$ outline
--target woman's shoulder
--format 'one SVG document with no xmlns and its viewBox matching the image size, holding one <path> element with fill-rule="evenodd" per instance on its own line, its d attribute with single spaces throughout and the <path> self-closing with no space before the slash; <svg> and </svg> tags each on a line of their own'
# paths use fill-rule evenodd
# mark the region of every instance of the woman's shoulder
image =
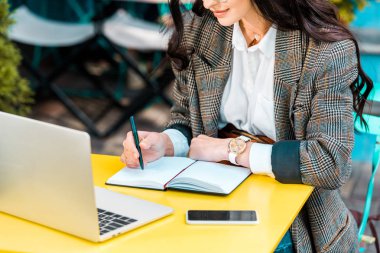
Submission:
<svg viewBox="0 0 380 253">
<path fill-rule="evenodd" d="M 328 58 L 332 58 L 337 55 L 356 55 L 356 46 L 354 40 L 350 39 L 342 39 L 335 41 L 325 41 L 319 40 L 312 38 L 309 35 L 308 52 L 317 55 L 319 55 L 319 57 Z"/>
<path fill-rule="evenodd" d="M 343 39 L 335 41 L 324 41 L 309 37 L 308 41 L 309 41 L 307 48 L 304 65 L 306 67 L 304 71 L 308 71 L 316 78 L 322 77 L 326 82 L 319 82 L 321 89 L 333 87 L 341 87 L 334 82 L 328 82 L 326 77 L 329 76 L 333 79 L 342 78 L 345 73 L 351 73 L 350 80 L 345 83 L 350 84 L 352 83 L 357 74 L 357 63 L 358 61 L 356 47 L 354 40 L 350 39 Z"/>
</svg>

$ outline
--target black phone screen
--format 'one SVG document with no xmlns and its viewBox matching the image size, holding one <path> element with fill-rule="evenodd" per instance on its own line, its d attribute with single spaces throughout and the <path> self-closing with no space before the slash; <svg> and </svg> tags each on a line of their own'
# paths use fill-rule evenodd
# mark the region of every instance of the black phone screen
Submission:
<svg viewBox="0 0 380 253">
<path fill-rule="evenodd" d="M 193 221 L 257 221 L 256 211 L 250 210 L 189 210 L 188 213 L 188 220 Z"/>
</svg>

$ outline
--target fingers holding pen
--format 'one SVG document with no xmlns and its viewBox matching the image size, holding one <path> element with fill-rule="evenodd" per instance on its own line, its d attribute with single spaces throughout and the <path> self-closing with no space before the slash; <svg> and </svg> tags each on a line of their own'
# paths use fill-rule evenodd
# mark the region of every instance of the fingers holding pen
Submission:
<svg viewBox="0 0 380 253">
<path fill-rule="evenodd" d="M 122 162 L 126 164 L 129 167 L 138 167 L 139 165 L 139 154 L 137 149 L 135 143 L 132 132 L 130 130 L 127 134 L 126 138 L 123 142 L 124 151 L 123 152 L 120 158 Z"/>
<path fill-rule="evenodd" d="M 134 167 L 132 168 L 138 167 L 140 166 L 139 161 L 139 153 L 136 147 L 136 146 L 132 131 L 129 131 L 124 141 L 123 142 L 124 151 L 120 157 L 120 160 L 124 163 L 129 167 Z M 150 139 L 146 137 L 149 136 L 149 132 L 143 131 L 138 131 L 140 146 L 142 153 L 144 153 L 151 148 L 151 141 Z M 144 164 L 145 166 L 148 162 L 144 160 Z"/>
<path fill-rule="evenodd" d="M 139 144 L 142 154 L 144 166 L 148 163 L 156 160 L 165 155 L 166 146 L 165 137 L 164 139 L 165 134 L 154 132 L 138 131 L 139 140 Z M 128 132 L 126 137 L 123 143 L 124 151 L 120 158 L 120 160 L 124 163 L 129 167 L 133 167 L 134 168 L 139 167 L 139 154 L 135 144 L 134 138 L 132 132 Z"/>
<path fill-rule="evenodd" d="M 139 134 L 140 148 L 143 150 L 147 150 L 151 148 L 152 146 L 152 141 L 150 137 L 148 136 L 151 136 L 151 133 L 144 131 L 139 131 L 138 134 Z"/>
</svg>

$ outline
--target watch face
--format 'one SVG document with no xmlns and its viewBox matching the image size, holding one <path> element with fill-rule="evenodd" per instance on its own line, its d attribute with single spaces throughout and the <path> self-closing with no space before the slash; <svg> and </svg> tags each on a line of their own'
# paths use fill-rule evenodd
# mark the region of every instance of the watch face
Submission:
<svg viewBox="0 0 380 253">
<path fill-rule="evenodd" d="M 230 152 L 232 152 L 236 154 L 239 154 L 243 152 L 246 146 L 246 142 L 243 140 L 239 138 L 235 138 L 230 141 L 229 148 Z"/>
</svg>

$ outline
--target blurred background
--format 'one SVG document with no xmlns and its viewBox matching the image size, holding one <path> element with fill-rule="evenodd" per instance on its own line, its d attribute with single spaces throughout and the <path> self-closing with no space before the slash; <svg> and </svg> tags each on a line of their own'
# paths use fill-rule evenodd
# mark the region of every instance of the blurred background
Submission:
<svg viewBox="0 0 380 253">
<path fill-rule="evenodd" d="M 9 1 L 13 24 L 8 27 L 8 36 L 20 51 L 22 59 L 19 66 L 20 74 L 23 79 L 18 83 L 18 98 L 8 97 L 15 113 L 25 114 L 37 119 L 90 132 L 92 136 L 92 149 L 94 153 L 120 154 L 122 140 L 129 129 L 128 116 L 135 115 L 138 129 L 161 131 L 168 119 L 169 109 L 171 105 L 170 88 L 173 77 L 165 52 L 170 32 L 165 30 L 165 22 L 168 12 L 167 3 L 142 3 L 131 1 L 111 1 L 78 0 L 57 1 L 41 0 L 26 1 Z"/>
<path fill-rule="evenodd" d="M 92 152 L 119 156 L 122 151 L 122 141 L 130 128 L 128 118 L 134 114 L 138 130 L 162 131 L 169 119 L 169 111 L 172 103 L 171 90 L 174 77 L 165 53 L 170 33 L 166 26 L 171 23 L 167 2 L 162 0 L 14 0 L 0 0 L 0 67 L 0 110 L 23 115 L 40 120 L 89 132 L 92 136 Z M 338 7 L 342 19 L 353 31 L 359 42 L 362 65 L 375 84 L 375 88 L 369 98 L 380 102 L 380 0 L 331 0 Z M 374 137 L 356 141 L 356 150 L 353 155 L 353 172 L 350 182 L 342 189 L 342 194 L 349 206 L 356 210 L 362 210 L 367 196 L 367 186 L 370 181 L 378 153 L 375 147 L 376 137 L 380 132 L 380 115 L 374 116 L 368 111 L 369 131 Z M 380 214 L 380 187 L 379 178 L 372 177 L 375 183 L 372 199 L 371 215 Z M 362 243 L 367 252 L 376 252 L 376 247 L 374 243 Z M 373 227 L 380 233 L 380 223 L 372 219 Z M 366 234 L 373 236 L 377 234 L 367 225 Z M 191 9 L 191 3 L 185 3 L 183 9 Z M 357 123 L 356 128 L 364 132 L 364 127 Z M 379 105 L 375 103 L 373 108 Z"/>
</svg>

